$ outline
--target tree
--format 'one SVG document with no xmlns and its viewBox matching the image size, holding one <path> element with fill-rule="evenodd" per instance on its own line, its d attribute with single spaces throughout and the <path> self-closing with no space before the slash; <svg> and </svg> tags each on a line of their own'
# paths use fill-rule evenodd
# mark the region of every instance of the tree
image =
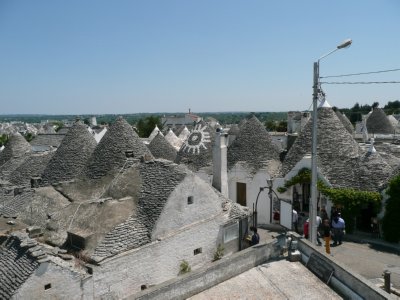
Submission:
<svg viewBox="0 0 400 300">
<path fill-rule="evenodd" d="M 34 135 L 30 132 L 29 132 L 24 135 L 24 136 L 27 142 L 30 142 L 34 137 Z"/>
<path fill-rule="evenodd" d="M 0 147 L 6 144 L 8 140 L 8 135 L 4 134 L 3 134 L 1 135 L 0 136 Z"/>
<path fill-rule="evenodd" d="M 156 125 L 157 125 L 160 130 L 161 130 L 163 126 L 161 122 L 161 118 L 160 117 L 151 115 L 147 117 L 139 119 L 139 120 L 136 125 L 138 132 L 139 136 L 142 137 L 149 137 L 149 136 L 154 129 Z"/>
<path fill-rule="evenodd" d="M 385 214 L 382 221 L 382 226 L 384 239 L 390 242 L 396 243 L 400 241 L 400 229 L 399 231 L 400 225 L 400 175 L 391 180 L 389 184 L 389 188 L 385 191 L 389 197 L 386 202 L 385 209 Z"/>
</svg>

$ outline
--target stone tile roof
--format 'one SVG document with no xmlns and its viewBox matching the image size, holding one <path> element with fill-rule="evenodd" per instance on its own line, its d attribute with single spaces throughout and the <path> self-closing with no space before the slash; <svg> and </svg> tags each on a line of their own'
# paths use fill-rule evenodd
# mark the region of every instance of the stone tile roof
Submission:
<svg viewBox="0 0 400 300">
<path fill-rule="evenodd" d="M 78 176 L 85 166 L 97 145 L 96 141 L 92 135 L 88 130 L 86 125 L 79 122 L 76 122 L 69 130 L 43 172 L 42 177 L 43 184 L 50 184 L 70 180 Z"/>
<path fill-rule="evenodd" d="M 241 162 L 246 162 L 251 171 L 254 172 L 265 166 L 268 161 L 280 161 L 278 148 L 273 144 L 270 136 L 261 122 L 253 115 L 246 123 L 244 123 L 238 135 L 228 149 L 228 168 L 230 169 L 235 166 L 236 163 Z"/>
<path fill-rule="evenodd" d="M 0 166 L 1 166 L 11 159 L 13 158 L 26 156 L 25 155 L 30 152 L 31 152 L 31 147 L 30 145 L 21 134 L 17 133 L 12 135 L 5 147 L 3 151 L 0 152 Z"/>
<path fill-rule="evenodd" d="M 177 130 L 176 135 L 179 136 L 177 137 L 183 141 L 185 141 L 188 137 L 190 134 L 190 132 L 186 125 L 182 125 L 178 131 Z"/>
<path fill-rule="evenodd" d="M 350 134 L 354 134 L 355 130 L 353 125 L 347 117 L 347 116 L 343 114 L 337 109 L 336 108 L 335 112 L 337 116 L 342 123 L 346 129 Z"/>
<path fill-rule="evenodd" d="M 369 134 L 393 134 L 395 130 L 385 113 L 381 108 L 378 107 L 373 109 L 372 113 L 367 117 L 366 123 L 367 129 Z"/>
<path fill-rule="evenodd" d="M 23 191 L 19 194 L 14 196 L 14 194 L 9 194 L 9 196 L 2 199 L 0 206 L 0 215 L 6 216 L 9 217 L 17 217 L 31 202 L 34 195 L 34 192 L 31 190 L 26 190 L 28 191 Z"/>
<path fill-rule="evenodd" d="M 381 189 L 387 185 L 393 173 L 393 169 L 382 157 L 378 152 L 373 153 L 367 152 L 361 155 L 358 168 L 357 169 L 357 177 L 359 181 L 359 189 L 372 191 L 376 191 Z"/>
<path fill-rule="evenodd" d="M 0 237 L 0 299 L 10 299 L 12 296 L 18 289 L 31 275 L 39 265 L 35 258 L 31 255 L 28 248 L 23 248 L 19 239 L 12 236 L 8 238 Z"/>
<path fill-rule="evenodd" d="M 161 131 L 160 130 L 157 125 L 155 127 L 149 136 L 148 139 L 150 142 L 159 134 L 163 135 Z"/>
<path fill-rule="evenodd" d="M 170 129 L 169 129 L 167 134 L 165 136 L 166 141 L 172 145 L 175 149 L 179 150 L 183 143 L 183 141 L 176 136 L 174 132 Z"/>
<path fill-rule="evenodd" d="M 338 188 L 351 188 L 363 190 L 377 190 L 382 182 L 389 176 L 385 173 L 391 171 L 379 155 L 369 157 L 365 157 L 358 144 L 344 127 L 342 123 L 331 108 L 318 108 L 318 130 L 317 161 L 319 172 L 325 176 L 333 187 Z M 286 156 L 282 168 L 282 176 L 286 175 L 305 155 L 311 153 L 312 129 L 312 119 L 310 119 L 299 136 L 296 140 Z M 371 169 L 371 165 L 376 165 L 377 161 L 382 166 Z"/>
<path fill-rule="evenodd" d="M 137 208 L 137 214 L 133 215 L 124 222 L 118 225 L 105 236 L 102 242 L 99 243 L 94 252 L 94 257 L 98 260 L 105 258 L 129 249 L 135 248 L 150 242 L 151 233 L 171 193 L 187 174 L 188 170 L 185 168 L 164 160 L 156 160 L 151 162 L 146 163 L 139 165 L 140 176 L 142 179 L 142 185 Z"/>
<path fill-rule="evenodd" d="M 0 167 L 0 178 L 5 181 L 8 181 L 11 175 L 18 167 L 24 163 L 29 156 L 30 154 L 28 153 L 24 156 L 16 157 L 12 158 L 5 163 Z"/>
<path fill-rule="evenodd" d="M 40 177 L 40 176 L 48 164 L 50 160 L 53 156 L 55 152 L 53 151 L 51 152 L 35 153 L 31 154 L 28 158 L 11 173 L 8 180 L 11 184 L 16 185 L 30 186 L 30 181 L 32 177 Z"/>
<path fill-rule="evenodd" d="M 95 149 L 86 166 L 84 172 L 85 175 L 90 178 L 99 178 L 104 176 L 108 173 L 119 169 L 126 163 L 126 151 L 133 151 L 134 157 L 138 158 L 143 155 L 151 155 L 149 150 L 140 139 L 129 123 L 121 117 L 118 117 L 116 121 L 111 126 Z"/>
<path fill-rule="evenodd" d="M 39 134 L 29 143 L 33 146 L 42 146 L 53 147 L 58 148 L 61 143 L 61 142 L 65 136 L 65 134 L 59 133 L 59 132 L 55 134 Z"/>
<path fill-rule="evenodd" d="M 184 164 L 191 170 L 196 172 L 202 168 L 208 167 L 212 166 L 212 148 L 214 143 L 215 137 L 214 133 L 204 121 L 200 121 L 191 132 L 188 138 L 184 143 L 178 152 L 177 157 L 175 161 L 178 163 Z"/>
<path fill-rule="evenodd" d="M 177 151 L 165 138 L 162 134 L 161 132 L 155 136 L 152 140 L 148 146 L 149 149 L 155 158 L 161 158 L 166 159 L 171 161 L 175 161 L 177 155 Z"/>
<path fill-rule="evenodd" d="M 228 132 L 228 135 L 235 135 L 235 136 L 239 135 L 240 130 L 238 124 L 233 124 L 230 128 Z"/>
</svg>

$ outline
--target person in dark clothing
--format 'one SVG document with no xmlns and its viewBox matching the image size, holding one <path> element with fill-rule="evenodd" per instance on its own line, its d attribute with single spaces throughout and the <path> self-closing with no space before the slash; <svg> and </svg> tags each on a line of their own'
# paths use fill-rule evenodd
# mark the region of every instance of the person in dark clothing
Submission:
<svg viewBox="0 0 400 300">
<path fill-rule="evenodd" d="M 323 220 L 322 228 L 321 228 L 323 233 L 323 237 L 325 241 L 325 246 L 327 255 L 328 254 L 330 254 L 330 247 L 331 233 L 331 229 L 328 218 Z"/>
<path fill-rule="evenodd" d="M 250 229 L 250 230 L 254 232 L 253 233 L 251 240 L 251 246 L 258 244 L 259 244 L 260 238 L 256 228 L 252 226 Z"/>
</svg>

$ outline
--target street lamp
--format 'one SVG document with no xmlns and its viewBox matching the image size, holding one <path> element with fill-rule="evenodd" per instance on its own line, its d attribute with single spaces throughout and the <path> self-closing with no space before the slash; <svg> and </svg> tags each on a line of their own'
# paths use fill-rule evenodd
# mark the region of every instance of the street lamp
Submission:
<svg viewBox="0 0 400 300">
<path fill-rule="evenodd" d="M 267 184 L 269 189 L 269 193 L 267 194 L 269 194 L 270 202 L 270 224 L 272 224 L 272 192 L 273 192 L 272 188 L 273 184 L 273 180 L 271 179 L 267 179 Z"/>
<path fill-rule="evenodd" d="M 319 95 L 322 91 L 320 87 L 319 78 L 319 64 L 320 60 L 324 58 L 338 50 L 349 47 L 352 43 L 352 39 L 347 39 L 333 50 L 322 56 L 314 63 L 313 91 L 313 110 L 312 117 L 313 121 L 312 126 L 312 152 L 311 171 L 312 175 L 311 182 L 311 193 L 310 212 L 309 216 L 310 234 L 310 241 L 315 244 L 317 236 L 317 226 L 316 222 L 317 210 L 317 115 L 318 99 Z"/>
</svg>

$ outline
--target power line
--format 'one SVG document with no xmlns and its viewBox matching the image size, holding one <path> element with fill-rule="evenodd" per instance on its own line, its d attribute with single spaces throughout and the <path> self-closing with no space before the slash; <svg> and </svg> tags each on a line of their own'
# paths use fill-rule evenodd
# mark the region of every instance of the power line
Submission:
<svg viewBox="0 0 400 300">
<path fill-rule="evenodd" d="M 359 73 L 345 74 L 339 75 L 335 75 L 319 77 L 320 78 L 334 78 L 341 77 L 354 76 L 365 75 L 381 73 L 391 72 L 400 71 L 400 68 L 396 68 L 398 69 L 393 69 L 377 71 L 367 72 Z"/>
<path fill-rule="evenodd" d="M 373 81 L 365 82 L 361 81 L 359 82 L 320 82 L 320 84 L 353 84 L 396 84 L 400 83 L 400 81 Z"/>
</svg>

